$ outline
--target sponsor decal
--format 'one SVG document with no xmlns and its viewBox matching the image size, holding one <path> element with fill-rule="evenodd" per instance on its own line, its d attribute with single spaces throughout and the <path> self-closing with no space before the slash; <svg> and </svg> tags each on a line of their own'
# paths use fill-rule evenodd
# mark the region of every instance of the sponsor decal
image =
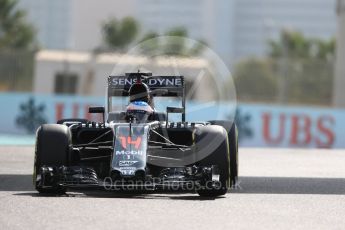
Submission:
<svg viewBox="0 0 345 230">
<path fill-rule="evenodd" d="M 145 81 L 146 84 L 151 87 L 181 87 L 183 84 L 182 79 L 179 77 L 160 77 L 158 78 L 152 78 Z M 114 86 L 129 86 L 135 83 L 136 83 L 137 79 L 135 78 L 127 78 L 113 77 L 111 80 L 111 85 Z"/>
<path fill-rule="evenodd" d="M 139 161 L 119 161 L 119 166 L 121 167 L 125 166 L 125 167 L 134 165 L 134 164 L 138 162 Z"/>
<path fill-rule="evenodd" d="M 137 137 L 136 141 L 135 139 L 134 141 L 131 136 L 126 136 L 128 137 L 122 136 L 117 137 L 120 139 L 121 144 L 122 148 L 127 149 L 127 145 L 134 145 L 135 149 L 139 149 L 140 143 L 141 145 L 141 139 L 142 141 L 141 137 Z"/>
<path fill-rule="evenodd" d="M 130 151 L 120 150 L 122 151 L 115 151 L 115 155 L 141 155 L 139 156 L 144 155 L 144 152 L 139 150 L 139 151 L 132 150 Z"/>
<path fill-rule="evenodd" d="M 124 175 L 134 175 L 135 173 L 136 168 L 134 167 L 121 167 L 120 170 L 121 174 Z"/>
<path fill-rule="evenodd" d="M 335 141 L 335 134 L 334 130 L 335 124 L 335 119 L 329 115 L 321 115 L 312 117 L 306 114 L 290 113 L 292 114 L 283 113 L 275 114 L 266 112 L 262 114 L 262 134 L 265 144 L 280 146 L 285 142 L 291 147 L 302 147 L 315 146 L 318 148 L 332 148 Z"/>
</svg>

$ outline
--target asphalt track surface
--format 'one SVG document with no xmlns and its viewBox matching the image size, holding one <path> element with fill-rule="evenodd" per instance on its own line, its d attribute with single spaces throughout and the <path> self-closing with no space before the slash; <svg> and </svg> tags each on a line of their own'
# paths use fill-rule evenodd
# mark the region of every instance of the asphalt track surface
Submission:
<svg viewBox="0 0 345 230">
<path fill-rule="evenodd" d="M 87 193 L 71 192 L 62 196 L 40 196 L 33 188 L 31 182 L 33 155 L 33 147 L 0 147 L 0 229 L 136 229 L 284 229 L 345 229 L 345 150 L 297 150 L 275 149 L 240 149 L 240 182 L 238 188 L 229 192 L 226 196 L 215 199 L 202 199 L 196 194 L 151 194 L 137 195 L 119 194 L 108 192 L 91 192 Z"/>
</svg>

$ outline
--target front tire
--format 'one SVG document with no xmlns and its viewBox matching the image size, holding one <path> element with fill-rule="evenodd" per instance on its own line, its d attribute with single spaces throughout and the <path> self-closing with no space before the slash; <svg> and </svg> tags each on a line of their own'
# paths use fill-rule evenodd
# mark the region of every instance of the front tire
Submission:
<svg viewBox="0 0 345 230">
<path fill-rule="evenodd" d="M 88 119 L 73 118 L 68 118 L 70 119 L 62 119 L 57 121 L 57 124 L 61 124 L 61 125 L 65 122 L 79 122 L 85 124 L 90 121 L 86 120 Z"/>
<path fill-rule="evenodd" d="M 69 160 L 71 149 L 71 133 L 68 127 L 64 125 L 56 124 L 44 124 L 38 128 L 36 137 L 35 154 L 34 168 L 33 179 L 34 185 L 37 191 L 41 193 L 64 193 L 65 189 L 63 188 L 55 182 L 51 182 L 48 188 L 43 186 L 40 180 L 40 171 L 43 166 L 53 167 L 57 168 L 64 165 L 66 166 L 69 164 Z"/>
<path fill-rule="evenodd" d="M 213 125 L 219 125 L 221 126 L 227 131 L 228 135 L 228 141 L 230 161 L 230 182 L 232 187 L 235 187 L 238 180 L 239 159 L 238 154 L 238 130 L 236 125 L 235 122 L 223 120 L 214 120 L 209 122 Z"/>
<path fill-rule="evenodd" d="M 207 151 L 213 151 L 209 154 L 200 161 L 198 165 L 208 167 L 217 166 L 219 173 L 219 186 L 212 187 L 206 186 L 197 190 L 199 195 L 205 197 L 215 197 L 220 196 L 226 194 L 230 185 L 230 158 L 228 144 L 228 138 L 226 130 L 222 127 L 217 125 L 209 125 L 211 126 L 199 127 L 198 128 L 195 138 L 196 142 L 197 154 L 200 155 L 200 151 L 207 149 Z"/>
</svg>

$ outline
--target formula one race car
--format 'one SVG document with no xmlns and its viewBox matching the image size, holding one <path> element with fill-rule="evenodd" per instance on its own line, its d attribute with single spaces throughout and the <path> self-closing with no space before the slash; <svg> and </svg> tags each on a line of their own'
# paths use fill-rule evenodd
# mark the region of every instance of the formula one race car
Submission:
<svg viewBox="0 0 345 230">
<path fill-rule="evenodd" d="M 185 85 L 183 76 L 153 76 L 149 73 L 130 73 L 123 76 L 112 76 L 108 77 L 107 107 L 89 107 L 89 113 L 99 113 L 103 115 L 103 122 L 96 122 L 83 119 L 66 119 L 58 121 L 57 124 L 45 124 L 39 127 L 37 131 L 33 179 L 35 189 L 41 193 L 64 193 L 67 189 L 80 188 L 102 188 L 113 191 L 146 190 L 158 191 L 173 190 L 196 192 L 200 195 L 212 197 L 224 195 L 230 187 L 235 185 L 238 177 L 238 148 L 237 129 L 235 123 L 228 121 L 186 122 L 185 93 Z M 155 110 L 153 100 L 159 97 L 167 97 L 180 98 L 181 107 L 166 107 L 166 112 L 159 112 Z M 127 106 L 125 111 L 113 111 L 114 97 L 126 102 Z M 181 117 L 179 122 L 172 122 L 168 116 L 173 113 Z"/>
</svg>

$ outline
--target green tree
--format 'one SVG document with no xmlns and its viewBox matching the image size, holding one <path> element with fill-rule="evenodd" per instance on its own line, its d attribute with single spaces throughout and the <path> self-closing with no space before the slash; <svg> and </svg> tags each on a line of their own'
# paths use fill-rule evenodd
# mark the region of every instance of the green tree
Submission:
<svg viewBox="0 0 345 230">
<path fill-rule="evenodd" d="M 139 25 L 135 19 L 131 17 L 127 17 L 123 19 L 118 21 L 115 17 L 103 23 L 102 27 L 103 35 L 103 39 L 107 47 L 106 46 L 107 49 L 116 50 L 122 50 L 124 49 L 131 43 L 135 40 L 138 34 L 139 30 Z"/>
<path fill-rule="evenodd" d="M 168 54 L 177 55 L 175 54 L 184 55 L 188 53 L 187 48 L 185 43 L 183 39 L 179 39 L 179 37 L 187 37 L 188 35 L 188 33 L 186 29 L 182 27 L 175 27 L 177 28 L 173 28 L 165 33 L 166 36 L 170 36 L 166 41 L 166 42 L 163 47 L 164 53 L 170 55 Z"/>
<path fill-rule="evenodd" d="M 35 36 L 35 32 L 33 27 L 25 21 L 25 12 L 17 8 L 17 0 L 0 0 L 0 50 L 7 49 L 31 49 L 36 48 Z"/>
<path fill-rule="evenodd" d="M 332 39 L 328 40 L 314 39 L 313 42 L 315 44 L 315 48 L 314 53 L 315 53 L 314 58 L 321 60 L 333 61 L 335 57 L 336 43 L 336 42 L 335 38 L 330 38 Z"/>
<path fill-rule="evenodd" d="M 294 58 L 295 57 L 302 58 L 306 58 L 310 57 L 311 43 L 307 40 L 304 37 L 301 33 L 293 31 L 283 30 L 280 35 L 280 39 L 276 41 L 274 40 L 270 40 L 269 43 L 270 49 L 270 53 L 269 55 L 274 58 L 285 56 Z"/>
<path fill-rule="evenodd" d="M 316 104 L 328 105 L 331 103 L 333 79 L 333 62 L 335 55 L 335 39 L 324 40 L 313 38 L 309 38 L 298 32 L 283 30 L 279 40 L 269 42 L 271 52 L 269 54 L 270 57 L 277 61 L 277 76 L 281 82 L 279 91 L 286 91 L 285 96 L 288 102 L 293 103 Z"/>
<path fill-rule="evenodd" d="M 302 59 L 312 59 L 325 60 L 333 58 L 335 53 L 335 39 L 325 40 L 310 38 L 305 37 L 301 32 L 295 31 L 283 30 L 280 35 L 280 39 L 276 40 L 270 40 L 269 43 L 270 51 L 269 56 L 273 58 L 277 58 L 285 56 L 291 59 L 295 58 Z"/>
<path fill-rule="evenodd" d="M 159 34 L 155 32 L 151 31 L 147 33 L 141 38 L 141 39 L 139 43 L 141 44 L 140 47 L 142 50 L 142 52 L 143 54 L 152 55 L 150 56 L 154 55 L 157 50 L 160 50 L 159 45 L 160 45 L 157 39 L 154 39 L 159 36 Z"/>
<path fill-rule="evenodd" d="M 272 63 L 264 59 L 258 59 L 252 58 L 241 62 L 237 66 L 234 74 L 234 81 L 236 89 L 237 94 L 237 98 L 241 101 L 271 102 L 275 100 L 277 92 L 277 79 L 273 71 Z"/>
<path fill-rule="evenodd" d="M 199 40 L 196 44 L 187 44 L 186 40 L 181 38 L 188 38 L 188 31 L 183 27 L 174 27 L 164 33 L 163 36 L 168 36 L 168 38 L 163 40 L 153 39 L 159 36 L 159 34 L 152 32 L 145 34 L 141 40 L 142 44 L 143 53 L 149 55 L 163 55 L 184 56 L 196 56 L 202 53 L 206 44 L 203 40 Z"/>
<path fill-rule="evenodd" d="M 313 38 L 309 38 L 298 32 L 283 30 L 279 39 L 269 41 L 269 46 L 270 50 L 267 57 L 253 59 L 251 58 L 242 61 L 235 66 L 234 78 L 237 89 L 238 100 L 258 102 L 271 102 L 299 104 L 330 105 L 332 96 L 333 74 L 333 62 L 335 54 L 335 39 L 324 40 Z"/>
</svg>

